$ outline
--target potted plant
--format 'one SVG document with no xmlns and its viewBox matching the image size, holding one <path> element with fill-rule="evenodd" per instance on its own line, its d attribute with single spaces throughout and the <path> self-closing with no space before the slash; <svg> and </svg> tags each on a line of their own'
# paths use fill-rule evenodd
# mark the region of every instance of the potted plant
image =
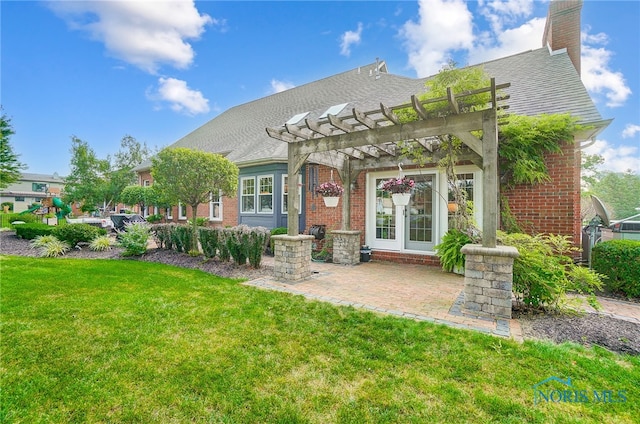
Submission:
<svg viewBox="0 0 640 424">
<path fill-rule="evenodd" d="M 395 205 L 404 206 L 408 205 L 410 198 L 411 194 L 411 190 L 415 187 L 415 181 L 407 177 L 398 177 L 396 178 L 391 178 L 385 181 L 382 185 L 382 190 L 392 194 L 393 201 Z"/>
<path fill-rule="evenodd" d="M 336 207 L 338 203 L 339 197 L 344 193 L 344 188 L 339 184 L 332 181 L 328 181 L 330 182 L 325 182 L 316 187 L 315 192 L 321 195 L 327 207 Z"/>
</svg>

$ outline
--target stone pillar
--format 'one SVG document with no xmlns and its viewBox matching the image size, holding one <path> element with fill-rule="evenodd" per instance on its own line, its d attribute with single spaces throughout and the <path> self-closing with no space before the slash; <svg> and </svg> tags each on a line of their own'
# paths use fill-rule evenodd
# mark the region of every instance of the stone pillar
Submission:
<svg viewBox="0 0 640 424">
<path fill-rule="evenodd" d="M 311 273 L 310 265 L 311 261 L 311 252 L 312 242 L 315 238 L 314 236 L 306 235 L 288 236 L 290 235 L 276 235 L 271 237 L 274 242 L 274 254 L 275 258 L 274 275 L 277 280 L 291 283 L 300 281 L 310 277 Z"/>
<path fill-rule="evenodd" d="M 466 255 L 465 268 L 464 304 L 463 311 L 471 314 L 487 316 L 498 319 L 511 319 L 512 305 L 513 263 L 519 254 L 516 248 L 509 246 L 498 246 L 494 248 L 484 247 L 480 245 L 468 244 L 461 249 L 462 253 Z"/>
<path fill-rule="evenodd" d="M 344 230 L 335 230 L 331 232 L 333 239 L 333 263 L 353 265 L 360 263 L 360 231 Z"/>
</svg>

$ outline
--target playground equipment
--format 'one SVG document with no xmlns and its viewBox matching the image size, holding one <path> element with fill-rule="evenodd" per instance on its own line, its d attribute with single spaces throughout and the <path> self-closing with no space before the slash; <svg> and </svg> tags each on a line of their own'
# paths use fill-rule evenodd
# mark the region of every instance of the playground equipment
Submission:
<svg viewBox="0 0 640 424">
<path fill-rule="evenodd" d="M 55 197 L 50 198 L 46 198 L 42 199 L 41 203 L 32 206 L 26 210 L 19 213 L 19 215 L 22 215 L 30 213 L 34 213 L 42 215 L 49 213 L 51 208 L 55 208 L 56 210 L 55 214 L 58 219 L 64 219 L 67 215 L 71 214 L 72 210 L 71 206 L 64 203 L 61 198 Z"/>
<path fill-rule="evenodd" d="M 58 197 L 54 197 L 53 199 L 52 197 L 52 203 L 54 207 L 58 208 L 58 211 L 56 213 L 56 217 L 59 219 L 64 219 L 67 215 L 71 214 L 72 210 L 71 206 L 66 204 L 59 198 Z"/>
</svg>

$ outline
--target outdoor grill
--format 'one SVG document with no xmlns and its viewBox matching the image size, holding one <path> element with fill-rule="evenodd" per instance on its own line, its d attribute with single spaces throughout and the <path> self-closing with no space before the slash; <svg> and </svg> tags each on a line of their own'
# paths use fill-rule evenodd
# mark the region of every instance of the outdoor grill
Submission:
<svg viewBox="0 0 640 424">
<path fill-rule="evenodd" d="M 631 221 L 635 218 L 640 217 L 640 213 L 618 221 L 611 221 L 608 213 L 603 203 L 598 197 L 591 195 L 592 203 L 596 211 L 596 215 L 582 231 L 582 259 L 584 263 L 590 263 L 591 251 L 594 245 L 600 242 L 617 239 L 640 240 L 640 221 Z"/>
</svg>

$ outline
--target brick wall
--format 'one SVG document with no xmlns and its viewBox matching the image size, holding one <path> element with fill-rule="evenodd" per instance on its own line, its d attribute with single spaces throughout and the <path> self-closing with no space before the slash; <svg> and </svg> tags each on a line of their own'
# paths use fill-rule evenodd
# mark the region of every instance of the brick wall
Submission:
<svg viewBox="0 0 640 424">
<path fill-rule="evenodd" d="M 533 186 L 529 185 L 519 185 L 504 193 L 508 200 L 511 211 L 520 226 L 528 233 L 548 233 L 569 235 L 573 237 L 574 243 L 579 244 L 581 228 L 580 223 L 580 152 L 573 143 L 563 143 L 561 153 L 548 154 L 545 161 L 551 178 L 549 182 Z"/>
<path fill-rule="evenodd" d="M 236 198 L 223 197 L 223 221 L 212 221 L 207 224 L 210 226 L 234 226 L 238 224 L 238 199 Z M 198 206 L 198 217 L 209 217 L 209 203 L 207 202 Z M 153 180 L 150 171 L 144 171 L 139 173 L 139 184 L 142 185 L 144 180 L 148 180 L 153 185 Z M 172 209 L 172 215 L 173 219 L 169 222 L 185 222 L 185 220 L 179 220 L 178 207 L 174 206 Z M 191 206 L 187 206 L 187 217 L 189 220 L 192 216 Z M 136 211 L 138 208 L 136 205 L 135 207 Z"/>
</svg>

